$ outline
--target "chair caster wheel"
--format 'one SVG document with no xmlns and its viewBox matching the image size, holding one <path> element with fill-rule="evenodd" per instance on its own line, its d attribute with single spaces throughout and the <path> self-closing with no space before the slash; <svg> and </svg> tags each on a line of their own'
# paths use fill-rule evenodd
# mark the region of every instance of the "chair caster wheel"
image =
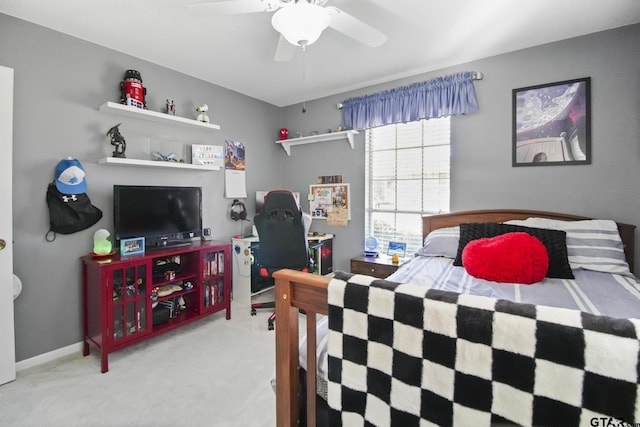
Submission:
<svg viewBox="0 0 640 427">
<path fill-rule="evenodd" d="M 251 316 L 255 316 L 257 313 L 255 308 L 251 308 Z"/>
<path fill-rule="evenodd" d="M 272 324 L 268 324 L 268 330 L 274 330 L 274 325 Z"/>
</svg>

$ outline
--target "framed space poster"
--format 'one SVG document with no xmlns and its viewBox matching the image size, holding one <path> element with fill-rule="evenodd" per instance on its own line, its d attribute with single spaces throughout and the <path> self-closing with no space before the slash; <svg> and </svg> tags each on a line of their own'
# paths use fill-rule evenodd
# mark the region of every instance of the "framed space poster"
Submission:
<svg viewBox="0 0 640 427">
<path fill-rule="evenodd" d="M 512 166 L 533 166 L 587 164 L 591 164 L 591 119 L 590 96 L 590 77 L 514 89 L 512 94 L 513 110 L 513 133 Z"/>
<path fill-rule="evenodd" d="M 351 219 L 350 210 L 350 193 L 349 184 L 338 183 L 340 184 L 324 184 L 310 185 L 310 213 L 313 219 L 324 219 L 332 225 L 347 226 L 347 221 Z"/>
</svg>

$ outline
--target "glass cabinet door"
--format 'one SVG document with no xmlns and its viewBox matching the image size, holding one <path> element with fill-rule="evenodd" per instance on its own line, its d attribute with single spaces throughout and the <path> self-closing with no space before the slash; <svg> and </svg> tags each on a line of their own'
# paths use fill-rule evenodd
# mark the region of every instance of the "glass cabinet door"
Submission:
<svg viewBox="0 0 640 427">
<path fill-rule="evenodd" d="M 150 332 L 148 321 L 147 310 L 149 290 L 149 284 L 147 276 L 147 268 L 145 264 L 140 264 L 114 269 L 109 272 L 109 281 L 112 285 L 112 320 L 113 340 L 116 342 L 135 336 Z"/>
<path fill-rule="evenodd" d="M 203 281 L 204 291 L 203 295 L 204 299 L 204 307 L 208 308 L 225 302 L 224 276 L 225 254 L 223 250 L 218 251 L 204 252 L 202 257 L 203 265 Z"/>
</svg>

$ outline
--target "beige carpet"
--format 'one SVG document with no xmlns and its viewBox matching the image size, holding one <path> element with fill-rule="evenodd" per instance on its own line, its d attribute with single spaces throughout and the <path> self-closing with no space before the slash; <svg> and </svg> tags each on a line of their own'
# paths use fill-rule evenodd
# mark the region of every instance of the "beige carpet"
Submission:
<svg viewBox="0 0 640 427">
<path fill-rule="evenodd" d="M 109 372 L 100 374 L 100 359 L 94 348 L 88 358 L 79 354 L 18 372 L 16 381 L 0 386 L 0 426 L 83 426 L 132 427 L 136 426 L 173 427 L 181 426 L 270 427 L 275 426 L 275 397 L 270 382 L 274 372 L 275 344 L 274 331 L 267 331 L 266 323 L 269 311 L 259 311 L 256 317 L 249 316 L 248 309 L 241 310 L 233 306 L 231 320 L 226 321 L 222 312 L 139 344 L 111 354 L 109 358 Z"/>
</svg>

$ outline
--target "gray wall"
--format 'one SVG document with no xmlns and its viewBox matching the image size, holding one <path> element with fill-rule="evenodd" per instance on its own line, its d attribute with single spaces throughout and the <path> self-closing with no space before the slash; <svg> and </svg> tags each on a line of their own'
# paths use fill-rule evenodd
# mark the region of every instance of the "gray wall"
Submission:
<svg viewBox="0 0 640 427">
<path fill-rule="evenodd" d="M 255 190 L 287 187 L 305 194 L 319 175 L 342 175 L 351 186 L 352 219 L 347 227 L 333 227 L 315 220 L 311 230 L 335 233 L 334 261 L 336 269 L 349 270 L 349 258 L 361 253 L 364 239 L 364 133 L 357 137 L 354 151 L 344 140 L 293 147 L 290 158 L 273 143 L 281 126 L 307 134 L 313 130 L 323 131 L 341 125 L 341 115 L 334 105 L 347 98 L 460 71 L 483 71 L 485 79 L 475 83 L 481 108 L 477 114 L 452 119 L 452 183 L 451 210 L 509 207 L 560 211 L 639 224 L 640 200 L 636 186 L 640 179 L 638 139 L 640 134 L 640 24 L 490 58 L 361 90 L 307 102 L 307 113 L 302 115 L 300 104 L 282 109 L 147 62 L 0 14 L 0 64 L 15 69 L 14 149 L 13 166 L 14 272 L 22 278 L 25 290 L 15 303 L 16 357 L 19 361 L 81 341 L 80 257 L 91 251 L 93 232 L 99 228 L 112 229 L 112 184 L 154 184 L 203 186 L 205 224 L 212 227 L 215 237 L 225 241 L 239 232 L 239 224 L 228 219 L 229 200 L 224 198 L 223 172 L 200 172 L 100 166 L 96 161 L 112 150 L 103 134 L 118 122 L 131 150 L 149 143 L 151 136 L 161 135 L 191 143 L 223 144 L 225 139 L 239 140 L 247 146 L 247 207 L 252 214 Z M 585 166 L 511 167 L 511 89 L 586 76 L 592 77 L 592 164 Z M 49 225 L 44 193 L 58 161 L 67 156 L 78 157 L 87 171 L 88 193 L 94 203 L 104 211 L 104 218 L 90 229 L 46 243 L 43 237 Z M 221 131 L 174 131 L 165 126 L 137 122 L 97 111 L 97 107 L 107 100 L 118 101 L 118 86 L 125 68 L 139 69 L 149 92 L 149 108 L 159 110 L 167 97 L 176 101 L 178 115 L 189 116 L 196 105 L 208 102 L 211 121 L 222 126 Z"/>
<path fill-rule="evenodd" d="M 281 187 L 280 164 L 283 156 L 282 149 L 273 143 L 279 128 L 279 109 L 271 105 L 147 62 L 22 21 L 0 14 L 0 64 L 15 69 L 13 178 L 14 272 L 23 280 L 24 290 L 15 303 L 16 358 L 19 361 L 82 341 L 80 269 L 80 257 L 92 251 L 94 231 L 100 228 L 113 229 L 112 185 L 117 184 L 133 184 L 201 186 L 203 190 L 204 224 L 211 227 L 215 238 L 228 241 L 240 231 L 240 224 L 229 219 L 230 200 L 224 197 L 224 176 L 222 171 L 206 172 L 168 169 L 103 166 L 96 163 L 114 149 L 104 135 L 111 126 L 122 122 L 120 129 L 127 140 L 127 155 L 143 149 L 159 137 L 191 143 L 223 145 L 226 138 L 239 141 L 246 145 L 248 208 L 253 211 L 255 189 Z M 67 156 L 77 157 L 86 169 L 89 196 L 94 204 L 103 210 L 103 219 L 91 228 L 71 235 L 60 235 L 51 244 L 44 240 L 48 227 L 48 212 L 45 200 L 47 184 L 52 181 L 56 163 Z M 119 85 L 125 69 L 140 70 L 148 95 L 148 107 L 158 112 L 167 98 L 176 100 L 178 116 L 195 117 L 195 107 L 207 102 L 211 121 L 222 126 L 220 131 L 189 130 L 103 113 L 97 110 L 104 101 L 119 101 Z"/>
<path fill-rule="evenodd" d="M 479 71 L 484 73 L 484 79 L 475 83 L 480 109 L 478 113 L 452 118 L 451 197 L 450 211 L 492 208 L 513 208 L 547 210 L 615 220 L 640 225 L 640 137 L 640 24 L 492 57 L 381 85 L 308 102 L 306 114 L 302 114 L 300 104 L 284 109 L 283 126 L 308 135 L 310 131 L 334 128 L 340 124 L 340 114 L 335 105 L 350 97 L 367 94 L 460 71 Z M 592 164 L 575 166 L 512 167 L 512 89 L 582 77 L 591 77 L 592 113 Z M 349 269 L 348 259 L 363 251 L 364 233 L 364 132 L 358 137 L 353 152 L 345 142 L 330 142 L 292 148 L 292 155 L 284 161 L 284 174 L 299 184 L 297 190 L 302 191 L 320 175 L 342 174 L 351 185 L 353 216 L 347 228 L 329 227 L 317 220 L 312 227 L 337 234 L 335 253 L 337 269 Z M 640 268 L 640 251 L 636 251 L 635 265 Z"/>
</svg>

